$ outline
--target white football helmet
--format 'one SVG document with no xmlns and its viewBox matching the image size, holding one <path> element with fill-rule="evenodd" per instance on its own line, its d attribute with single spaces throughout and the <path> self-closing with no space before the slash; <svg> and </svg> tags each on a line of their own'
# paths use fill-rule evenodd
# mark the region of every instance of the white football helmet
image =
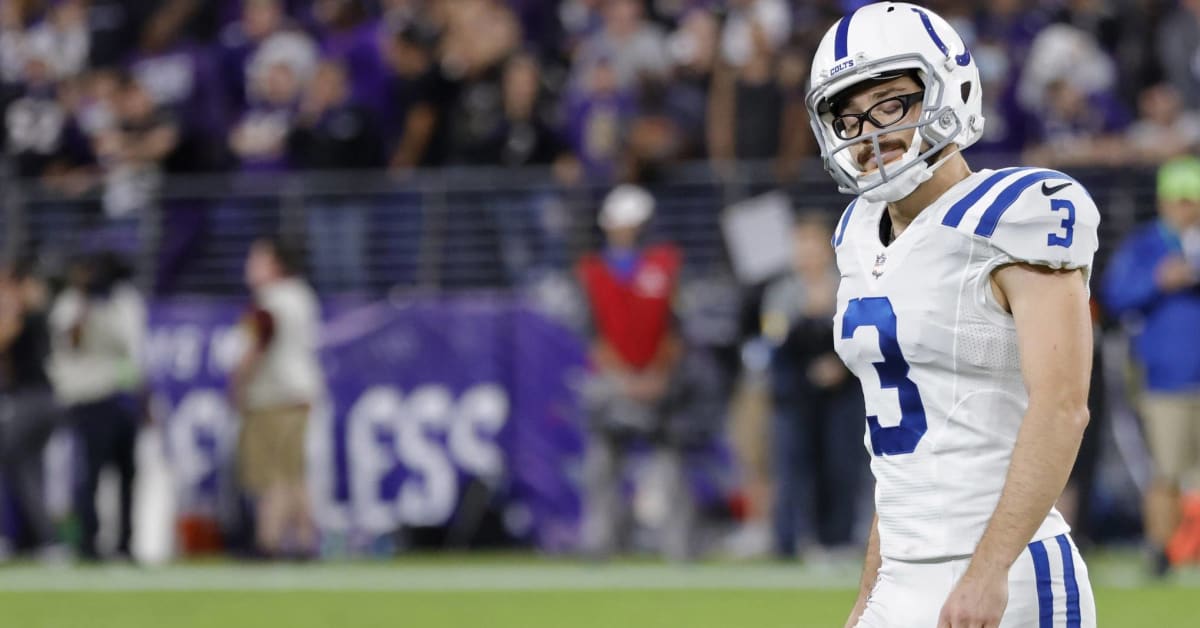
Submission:
<svg viewBox="0 0 1200 628">
<path fill-rule="evenodd" d="M 963 40 L 946 21 L 926 8 L 902 2 L 881 2 L 863 7 L 837 21 L 823 37 L 812 64 L 810 86 L 806 103 L 826 167 L 844 193 L 859 195 L 870 201 L 897 201 L 909 195 L 946 160 L 930 164 L 927 160 L 953 141 L 963 150 L 979 139 L 984 127 L 979 71 Z M 916 123 L 890 126 L 843 141 L 834 130 L 830 101 L 843 91 L 859 83 L 914 70 L 925 88 L 921 113 Z M 916 128 L 917 132 L 906 154 L 885 166 L 879 144 L 880 135 Z M 868 173 L 860 171 L 849 148 L 859 142 L 873 142 L 877 169 Z"/>
</svg>

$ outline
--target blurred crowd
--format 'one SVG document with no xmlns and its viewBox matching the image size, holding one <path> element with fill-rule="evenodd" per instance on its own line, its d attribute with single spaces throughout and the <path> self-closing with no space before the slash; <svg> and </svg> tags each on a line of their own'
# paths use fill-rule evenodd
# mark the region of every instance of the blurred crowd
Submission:
<svg viewBox="0 0 1200 628">
<path fill-rule="evenodd" d="M 390 171 L 401 186 L 414 169 L 459 166 L 541 168 L 560 188 L 654 181 L 679 163 L 710 163 L 718 174 L 741 162 L 768 164 L 778 179 L 788 181 L 817 155 L 803 102 L 810 56 L 826 28 L 860 0 L 8 0 L 0 8 L 0 143 L 7 172 L 33 183 L 40 205 L 26 217 L 22 238 L 44 254 L 65 259 L 81 245 L 143 254 L 149 233 L 159 252 L 156 288 L 167 289 L 211 233 L 255 232 L 232 248 L 283 227 L 254 224 L 269 203 L 210 199 L 220 187 L 194 197 L 162 199 L 163 182 L 179 174 L 226 173 L 230 183 L 295 171 Z M 1200 0 L 932 2 L 964 36 L 982 74 L 988 131 L 972 155 L 979 166 L 1022 164 L 1055 167 L 1155 164 L 1197 148 L 1200 135 Z M 302 227 L 318 289 L 360 290 L 371 225 L 371 203 L 351 198 L 360 190 L 346 182 L 343 194 L 306 203 Z M 387 219 L 400 226 L 416 204 L 397 201 Z M 161 224 L 145 225 L 150 208 L 164 209 Z"/>
<path fill-rule="evenodd" d="M 39 179 L 64 194 L 78 193 L 89 184 L 85 173 L 110 183 L 104 208 L 112 217 L 125 215 L 144 203 L 148 181 L 161 172 L 390 168 L 448 165 L 553 165 L 560 180 L 633 180 L 651 177 L 657 168 L 682 160 L 779 159 L 785 164 L 815 154 L 803 105 L 809 59 L 825 28 L 861 0 L 98 0 L 7 0 L 0 9 L 0 92 L 5 113 L 3 143 L 18 175 Z M 989 130 L 979 151 L 1026 152 L 1025 160 L 1045 165 L 1153 163 L 1195 147 L 1200 138 L 1199 1 L 1060 0 L 1053 2 L 1006 0 L 996 2 L 931 2 L 966 38 L 983 76 Z"/>
</svg>

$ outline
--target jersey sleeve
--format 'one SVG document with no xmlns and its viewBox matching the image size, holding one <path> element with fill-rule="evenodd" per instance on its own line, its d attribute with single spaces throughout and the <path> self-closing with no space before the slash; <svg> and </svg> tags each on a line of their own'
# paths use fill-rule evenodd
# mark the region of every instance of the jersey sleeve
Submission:
<svg viewBox="0 0 1200 628">
<path fill-rule="evenodd" d="M 1061 173 L 1046 170 L 1046 178 L 1016 194 L 1009 207 L 1004 205 L 1005 199 L 1001 198 L 984 214 L 975 235 L 987 238 L 993 246 L 1013 262 L 1022 262 L 1057 269 L 1072 269 L 1081 268 L 1090 271 L 1098 244 L 1099 211 L 1091 197 L 1080 183 Z"/>
</svg>

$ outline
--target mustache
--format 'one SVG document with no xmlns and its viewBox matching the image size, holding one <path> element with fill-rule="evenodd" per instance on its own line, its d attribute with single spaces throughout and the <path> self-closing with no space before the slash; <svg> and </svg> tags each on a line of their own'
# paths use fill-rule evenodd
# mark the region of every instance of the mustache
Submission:
<svg viewBox="0 0 1200 628">
<path fill-rule="evenodd" d="M 907 148 L 903 142 L 899 140 L 885 140 L 880 142 L 879 146 L 881 154 L 886 153 L 892 150 L 898 150 L 903 152 Z M 870 161 L 875 159 L 876 155 L 873 146 L 868 146 L 867 149 L 861 152 L 858 157 L 859 166 L 866 166 Z"/>
</svg>

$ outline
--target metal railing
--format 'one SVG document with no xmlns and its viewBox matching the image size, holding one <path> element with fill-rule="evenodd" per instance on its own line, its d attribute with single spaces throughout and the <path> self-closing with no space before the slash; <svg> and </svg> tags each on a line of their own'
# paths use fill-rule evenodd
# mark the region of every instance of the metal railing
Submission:
<svg viewBox="0 0 1200 628">
<path fill-rule="evenodd" d="M 99 247 L 115 248 L 130 255 L 145 286 L 172 293 L 213 294 L 242 292 L 242 263 L 250 243 L 258 236 L 279 235 L 305 253 L 310 273 L 320 290 L 378 294 L 393 289 L 447 290 L 512 288 L 542 274 L 566 272 L 577 257 L 601 242 L 594 216 L 608 184 L 561 185 L 547 169 L 448 168 L 405 172 L 316 172 L 273 175 L 200 175 L 163 177 L 157 191 L 126 218 L 111 218 L 104 211 L 118 191 L 100 181 L 87 193 L 70 197 L 36 182 L 5 178 L 0 196 L 0 242 L 9 256 L 38 252 L 53 265 L 76 253 Z M 659 203 L 648 237 L 675 241 L 685 252 L 685 272 L 695 275 L 727 271 L 728 262 L 720 226 L 721 211 L 733 203 L 770 190 L 784 190 L 796 208 L 819 209 L 836 218 L 847 202 L 814 159 L 782 181 L 769 164 L 684 164 L 662 173 L 647 185 Z M 1086 185 L 1103 213 L 1099 267 L 1123 235 L 1154 214 L 1153 172 L 1127 169 L 1083 169 L 1069 173 Z"/>
<path fill-rule="evenodd" d="M 585 324 L 579 296 L 570 292 L 570 266 L 583 253 L 601 244 L 595 213 L 609 186 L 601 184 L 560 185 L 547 170 L 448 169 L 402 173 L 297 173 L 273 176 L 197 176 L 165 178 L 149 204 L 125 220 L 105 216 L 103 187 L 70 198 L 30 181 L 0 180 L 0 242 L 8 256 L 36 251 L 51 264 L 95 247 L 125 248 L 136 262 L 142 283 L 163 293 L 197 295 L 245 295 L 241 268 L 250 242 L 261 235 L 278 235 L 297 244 L 308 256 L 309 269 L 319 290 L 383 294 L 393 290 L 431 292 L 471 289 L 504 290 L 533 287 L 540 307 L 571 326 Z M 648 237 L 675 241 L 684 252 L 685 265 L 680 314 L 685 337 L 699 345 L 734 346 L 739 338 L 739 299 L 745 296 L 733 280 L 721 228 L 721 214 L 730 204 L 773 190 L 783 190 L 796 208 L 828 211 L 831 222 L 848 203 L 816 162 L 808 163 L 794 176 L 781 180 L 767 163 L 715 168 L 707 164 L 687 164 L 663 173 L 647 186 L 659 202 Z M 1124 512 L 1137 512 L 1137 483 L 1148 467 L 1122 377 L 1128 366 L 1121 330 L 1110 327 L 1100 348 L 1111 355 L 1105 377 L 1113 418 L 1101 435 L 1106 453 L 1101 459 L 1108 500 Z M 1099 275 L 1119 241 L 1155 213 L 1154 172 L 1129 169 L 1082 169 L 1069 172 L 1086 186 L 1102 211 L 1101 242 L 1096 271 Z M 330 256 L 344 255 L 345 276 L 329 272 Z M 990 164 L 972 158 L 975 167 Z"/>
</svg>

